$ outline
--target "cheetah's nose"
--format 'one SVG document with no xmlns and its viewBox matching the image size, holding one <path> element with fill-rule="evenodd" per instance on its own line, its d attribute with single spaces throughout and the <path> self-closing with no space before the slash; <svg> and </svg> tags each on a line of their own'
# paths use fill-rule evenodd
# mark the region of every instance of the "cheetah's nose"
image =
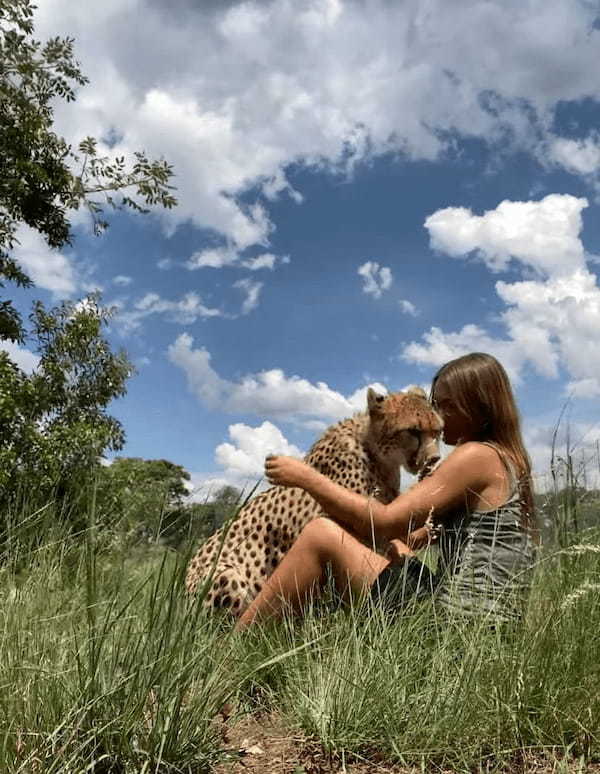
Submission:
<svg viewBox="0 0 600 774">
<path fill-rule="evenodd" d="M 422 479 L 429 475 L 440 460 L 440 455 L 430 457 L 426 460 L 424 465 L 419 474 L 419 479 Z"/>
</svg>

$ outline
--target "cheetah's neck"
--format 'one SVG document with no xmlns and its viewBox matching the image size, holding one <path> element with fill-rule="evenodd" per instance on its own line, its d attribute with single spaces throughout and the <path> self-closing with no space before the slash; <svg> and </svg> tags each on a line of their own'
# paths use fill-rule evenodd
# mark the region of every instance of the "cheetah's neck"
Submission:
<svg viewBox="0 0 600 774">
<path fill-rule="evenodd" d="M 378 488 L 382 490 L 383 500 L 390 501 L 396 497 L 399 492 L 400 482 L 400 468 L 401 460 L 391 459 L 381 454 L 379 450 L 376 437 L 372 435 L 370 417 L 366 412 L 362 412 L 329 428 L 324 435 L 311 449 L 305 459 L 310 463 L 321 447 L 327 444 L 329 437 L 335 437 L 337 447 L 343 446 L 347 450 L 359 456 L 367 455 L 370 481 L 370 488 Z"/>
</svg>

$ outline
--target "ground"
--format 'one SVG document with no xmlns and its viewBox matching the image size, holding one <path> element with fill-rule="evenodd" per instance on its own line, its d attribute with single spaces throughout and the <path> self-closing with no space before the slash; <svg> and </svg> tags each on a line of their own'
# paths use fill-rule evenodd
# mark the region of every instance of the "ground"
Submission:
<svg viewBox="0 0 600 774">
<path fill-rule="evenodd" d="M 294 774 L 328 774 L 335 772 L 348 772 L 348 774 L 366 774 L 370 772 L 386 772 L 386 774 L 406 774 L 407 769 L 373 761 L 363 762 L 345 762 L 332 758 L 325 753 L 318 742 L 308 739 L 300 732 L 288 728 L 280 716 L 274 713 L 249 715 L 232 723 L 223 720 L 221 727 L 224 743 L 232 752 L 233 756 L 231 762 L 221 764 L 215 768 L 215 774 Z"/>
<path fill-rule="evenodd" d="M 240 718 L 221 718 L 219 724 L 224 746 L 231 751 L 231 759 L 215 767 L 214 774 L 417 774 L 425 771 L 437 774 L 456 774 L 456 770 L 429 764 L 426 768 L 401 766 L 373 756 L 368 760 L 343 760 L 338 756 L 329 756 L 316 741 L 307 738 L 298 730 L 290 729 L 278 713 L 257 713 Z M 600 763 L 583 764 L 580 760 L 566 760 L 561 757 L 555 757 L 549 750 L 548 754 L 533 752 L 525 756 L 518 754 L 502 768 L 482 767 L 480 771 L 513 774 L 600 774 Z"/>
</svg>

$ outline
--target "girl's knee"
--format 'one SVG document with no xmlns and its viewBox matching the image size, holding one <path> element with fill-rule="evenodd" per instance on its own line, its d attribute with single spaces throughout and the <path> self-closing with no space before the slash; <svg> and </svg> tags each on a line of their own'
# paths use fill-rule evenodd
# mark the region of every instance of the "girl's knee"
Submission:
<svg viewBox="0 0 600 774">
<path fill-rule="evenodd" d="M 299 538 L 306 543 L 319 552 L 330 549 L 341 539 L 345 531 L 342 527 L 332 520 L 326 517 L 319 517 L 312 520 L 304 527 Z"/>
</svg>

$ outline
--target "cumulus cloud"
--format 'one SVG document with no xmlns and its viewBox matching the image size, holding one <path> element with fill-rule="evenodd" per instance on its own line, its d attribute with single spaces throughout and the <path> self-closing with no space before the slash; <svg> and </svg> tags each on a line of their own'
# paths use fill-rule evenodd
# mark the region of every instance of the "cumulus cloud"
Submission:
<svg viewBox="0 0 600 774">
<path fill-rule="evenodd" d="M 574 139 L 559 137 L 552 138 L 549 143 L 549 157 L 551 161 L 563 167 L 570 172 L 582 175 L 591 175 L 600 169 L 600 135 L 596 131 L 581 139 Z"/>
<path fill-rule="evenodd" d="M 229 479 L 221 474 L 213 472 L 190 472 L 190 480 L 187 485 L 189 493 L 189 502 L 195 502 L 206 503 L 214 499 L 221 488 L 225 486 L 231 486 L 245 488 L 246 482 L 239 482 L 237 478 L 233 478 Z"/>
<path fill-rule="evenodd" d="M 517 342 L 525 357 L 534 364 L 539 373 L 549 377 L 557 377 L 560 365 L 564 366 L 572 377 L 577 380 L 596 378 L 600 364 L 600 343 L 597 337 L 600 321 L 600 290 L 595 276 L 586 270 L 580 270 L 567 277 L 559 277 L 540 282 L 497 283 L 496 288 L 499 296 L 509 306 L 503 317 L 512 339 Z"/>
<path fill-rule="evenodd" d="M 478 216 L 456 208 L 449 208 L 433 214 L 426 222 L 436 247 L 458 258 L 476 250 L 492 270 L 507 266 L 510 261 L 527 270 L 535 269 L 540 279 L 510 282 L 498 281 L 495 286 L 497 294 L 507 307 L 500 317 L 506 336 L 497 338 L 478 325 L 467 325 L 457 332 L 445 332 L 434 326 L 420 342 L 411 342 L 403 348 L 403 357 L 410 362 L 438 365 L 470 351 L 486 351 L 497 356 L 517 382 L 525 364 L 529 363 L 541 374 L 549 378 L 557 378 L 564 367 L 571 380 L 566 390 L 585 398 L 600 395 L 600 343 L 596 332 L 600 329 L 600 291 L 596 276 L 586 267 L 584 249 L 579 236 L 582 225 L 580 212 L 588 202 L 571 196 L 554 194 L 538 202 L 502 202 L 497 209 Z"/>
<path fill-rule="evenodd" d="M 221 268 L 227 266 L 235 266 L 247 268 L 253 271 L 264 269 L 273 270 L 277 262 L 284 263 L 289 263 L 289 256 L 278 256 L 268 252 L 260 254 L 252 258 L 243 259 L 238 251 L 232 247 L 221 246 L 214 248 L 206 248 L 192 254 L 185 265 L 190 271 L 202 268 Z"/>
<path fill-rule="evenodd" d="M 192 337 L 184 332 L 168 348 L 168 359 L 185 372 L 190 390 L 205 407 L 229 413 L 255 414 L 285 421 L 325 420 L 332 423 L 366 408 L 366 385 L 347 397 L 332 389 L 324 382 L 312 383 L 298 376 L 288 376 L 280 369 L 272 369 L 245 376 L 238 383 L 221 378 L 212 366 L 210 353 L 204 348 L 194 349 Z M 386 392 L 381 385 L 375 384 L 373 388 Z"/>
<path fill-rule="evenodd" d="M 262 491 L 270 485 L 263 477 L 265 456 L 269 453 L 275 453 L 301 457 L 305 454 L 297 447 L 288 441 L 278 427 L 267 420 L 261 425 L 254 427 L 241 423 L 230 425 L 228 431 L 230 441 L 219 444 L 215 450 L 215 461 L 219 468 L 216 472 L 199 472 L 191 473 L 190 489 L 192 501 L 204 502 L 212 499 L 223 486 L 234 486 L 247 495 L 253 490 L 257 492 Z"/>
<path fill-rule="evenodd" d="M 479 216 L 462 207 L 450 207 L 437 211 L 426 219 L 425 226 L 429 230 L 431 247 L 454 257 L 462 257 L 475 252 L 493 272 L 505 271 L 512 259 L 544 276 L 559 274 L 568 274 L 585 266 L 584 249 L 579 237 L 582 226 L 581 211 L 589 205 L 586 199 L 568 195 L 552 194 L 539 201 L 503 201 L 496 208 Z"/>
<path fill-rule="evenodd" d="M 277 256 L 271 253 L 263 253 L 253 258 L 243 261 L 241 265 L 244 267 L 254 271 L 262 269 L 266 269 L 273 270 L 277 262 L 284 264 L 290 263 L 290 259 L 289 255 Z"/>
<path fill-rule="evenodd" d="M 71 258 L 66 256 L 57 250 L 50 248 L 38 232 L 25 225 L 19 225 L 16 235 L 18 241 L 11 254 L 31 278 L 37 287 L 48 290 L 56 296 L 68 296 L 72 294 L 78 289 L 79 283 Z"/>
<path fill-rule="evenodd" d="M 239 196 L 257 185 L 267 203 L 284 193 L 301 202 L 302 193 L 292 189 L 285 172 L 292 162 L 343 170 L 370 156 L 395 151 L 410 159 L 436 159 L 458 135 L 531 151 L 540 146 L 558 100 L 576 100 L 598 94 L 596 67 L 598 39 L 593 3 L 535 0 L 524 9 L 520 0 L 508 0 L 500 5 L 481 0 L 467 0 L 459 5 L 437 0 L 428 3 L 346 2 L 339 0 L 285 0 L 271 3 L 245 2 L 185 4 L 173 15 L 159 0 L 127 0 L 91 6 L 66 0 L 40 0 L 36 18 L 39 38 L 68 33 L 76 38 L 76 53 L 91 81 L 74 105 L 57 106 L 57 128 L 74 144 L 88 134 L 118 141 L 101 145 L 100 151 L 120 155 L 141 147 L 154 155 L 164 154 L 175 166 L 180 207 L 161 215 L 168 230 L 185 221 L 220 234 L 238 250 L 267 243 L 274 224 L 260 201 Z"/>
<path fill-rule="evenodd" d="M 513 380 L 519 381 L 523 358 L 519 350 L 514 347 L 514 342 L 498 339 L 490 335 L 480 326 L 473 324 L 468 324 L 456 332 L 445 332 L 434 326 L 424 334 L 420 342 L 412 342 L 403 347 L 403 358 L 410 362 L 422 365 L 431 365 L 438 367 L 455 358 L 474 351 L 483 351 L 493 355 L 500 360 Z"/>
<path fill-rule="evenodd" d="M 392 275 L 391 270 L 387 267 L 381 267 L 377 262 L 367 261 L 358 268 L 357 273 L 363 280 L 363 292 L 376 298 L 381 297 L 383 291 L 389 289 L 392 283 Z"/>
<path fill-rule="evenodd" d="M 294 445 L 289 443 L 278 427 L 267 420 L 257 427 L 251 427 L 242 423 L 230 425 L 228 431 L 232 443 L 222 443 L 215 449 L 215 461 L 224 469 L 226 478 L 258 478 L 263 475 L 264 461 L 266 455 L 271 453 L 302 457 L 302 452 Z"/>
<path fill-rule="evenodd" d="M 191 270 L 202 268 L 220 268 L 231 265 L 237 262 L 238 258 L 238 253 L 234 248 L 228 247 L 217 247 L 215 248 L 206 248 L 196 252 L 190 257 L 186 263 L 186 267 Z"/>
<path fill-rule="evenodd" d="M 256 270 L 265 269 L 273 270 L 277 259 L 277 257 L 270 253 L 265 253 L 243 262 L 243 266 L 254 271 Z"/>
<path fill-rule="evenodd" d="M 191 324 L 200 319 L 221 316 L 225 316 L 221 310 L 205 306 L 197 293 L 191 291 L 176 301 L 165 299 L 155 292 L 148 293 L 134 303 L 132 309 L 127 309 L 122 306 L 116 318 L 117 323 L 122 325 L 125 330 L 133 330 L 139 327 L 142 320 L 152 315 L 162 315 L 169 321 L 187 325 Z"/>
<path fill-rule="evenodd" d="M 0 351 L 6 352 L 10 358 L 23 372 L 30 373 L 36 369 L 40 360 L 39 356 L 13 342 L 7 341 L 0 341 Z"/>
</svg>

